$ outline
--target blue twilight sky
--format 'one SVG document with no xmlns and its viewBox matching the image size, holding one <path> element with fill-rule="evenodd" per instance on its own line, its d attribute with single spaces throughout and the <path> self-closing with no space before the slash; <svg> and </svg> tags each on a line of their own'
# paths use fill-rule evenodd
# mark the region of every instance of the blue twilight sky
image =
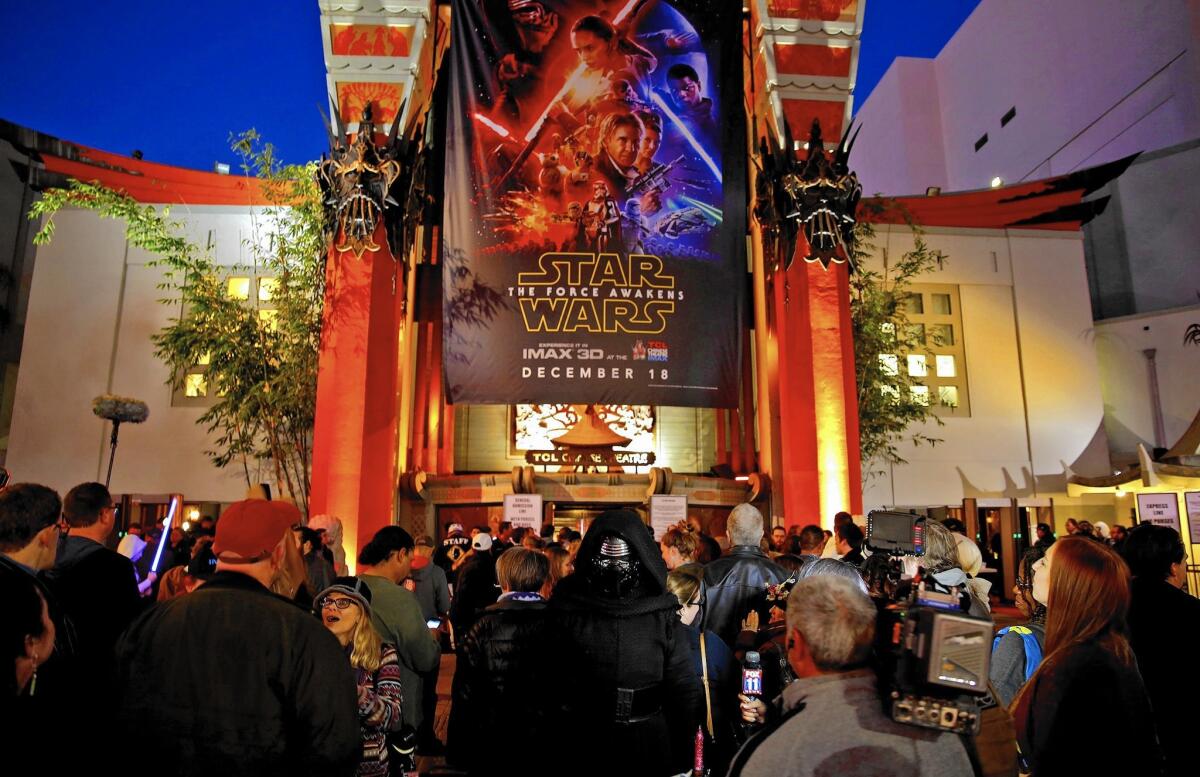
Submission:
<svg viewBox="0 0 1200 777">
<path fill-rule="evenodd" d="M 118 3 L 77 0 L 41 2 L 0 1 L 0 118 L 71 141 L 118 153 L 141 149 L 147 160 L 209 170 L 215 161 L 234 162 L 228 143 L 229 134 L 253 127 L 277 146 L 284 161 L 299 162 L 318 157 L 327 145 L 317 106 L 325 104 L 325 76 L 316 0 L 128 0 Z M 855 103 L 861 106 L 896 55 L 934 57 L 980 0 L 868 0 Z"/>
</svg>

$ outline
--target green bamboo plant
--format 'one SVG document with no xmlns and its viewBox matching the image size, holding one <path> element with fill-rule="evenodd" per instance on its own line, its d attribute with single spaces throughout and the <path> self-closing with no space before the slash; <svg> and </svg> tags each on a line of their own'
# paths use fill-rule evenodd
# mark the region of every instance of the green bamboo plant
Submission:
<svg viewBox="0 0 1200 777">
<path fill-rule="evenodd" d="M 922 382 L 903 369 L 894 369 L 879 357 L 883 354 L 897 354 L 899 363 L 904 365 L 906 353 L 928 352 L 926 344 L 909 325 L 905 304 L 914 281 L 947 259 L 940 251 L 929 248 L 919 227 L 909 221 L 913 234 L 913 248 L 879 271 L 867 268 L 866 261 L 874 250 L 875 231 L 869 220 L 872 208 L 878 211 L 892 206 L 884 202 L 861 205 L 854 246 L 855 271 L 850 276 L 850 307 L 854 344 L 860 431 L 860 453 L 866 477 L 882 474 L 887 466 L 907 463 L 900 453 L 900 444 L 906 441 L 933 446 L 942 440 L 925 433 L 925 422 L 932 421 L 939 426 L 944 422 L 934 413 L 932 403 L 922 401 L 909 390 Z"/>
</svg>

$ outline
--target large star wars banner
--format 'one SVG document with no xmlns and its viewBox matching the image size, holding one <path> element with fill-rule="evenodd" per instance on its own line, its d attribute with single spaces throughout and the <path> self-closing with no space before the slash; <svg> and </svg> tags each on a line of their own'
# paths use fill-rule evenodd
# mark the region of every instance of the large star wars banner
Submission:
<svg viewBox="0 0 1200 777">
<path fill-rule="evenodd" d="M 742 109 L 740 4 L 723 0 L 455 0 L 446 106 L 443 254 L 444 361 L 449 401 L 488 403 L 567 402 L 651 404 L 718 407 L 737 405 L 745 290 L 745 127 Z"/>
</svg>

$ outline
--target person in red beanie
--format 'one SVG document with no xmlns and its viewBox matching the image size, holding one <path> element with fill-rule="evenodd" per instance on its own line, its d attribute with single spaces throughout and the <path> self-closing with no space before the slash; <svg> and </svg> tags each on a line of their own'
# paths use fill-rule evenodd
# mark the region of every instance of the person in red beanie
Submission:
<svg viewBox="0 0 1200 777">
<path fill-rule="evenodd" d="M 122 696 L 118 717 L 121 728 L 144 733 L 142 755 L 168 773 L 238 775 L 345 775 L 353 772 L 361 748 L 355 675 L 338 641 L 318 620 L 270 590 L 284 572 L 294 525 L 301 519 L 295 506 L 282 502 L 253 499 L 232 504 L 220 517 L 212 550 L 217 557 L 216 573 L 196 592 L 163 603 L 138 618 L 123 636 L 117 650 Z"/>
</svg>

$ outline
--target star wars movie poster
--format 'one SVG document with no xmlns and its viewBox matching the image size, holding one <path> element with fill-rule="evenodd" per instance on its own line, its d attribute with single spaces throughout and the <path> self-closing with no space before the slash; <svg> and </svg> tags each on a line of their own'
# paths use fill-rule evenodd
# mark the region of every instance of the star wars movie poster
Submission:
<svg viewBox="0 0 1200 777">
<path fill-rule="evenodd" d="M 742 327 L 745 323 L 745 127 L 742 106 L 740 3 L 717 0 L 456 0 L 453 5 L 446 119 L 443 245 L 444 361 L 449 401 L 488 403 L 557 402 L 622 403 L 721 407 L 737 405 Z"/>
</svg>

